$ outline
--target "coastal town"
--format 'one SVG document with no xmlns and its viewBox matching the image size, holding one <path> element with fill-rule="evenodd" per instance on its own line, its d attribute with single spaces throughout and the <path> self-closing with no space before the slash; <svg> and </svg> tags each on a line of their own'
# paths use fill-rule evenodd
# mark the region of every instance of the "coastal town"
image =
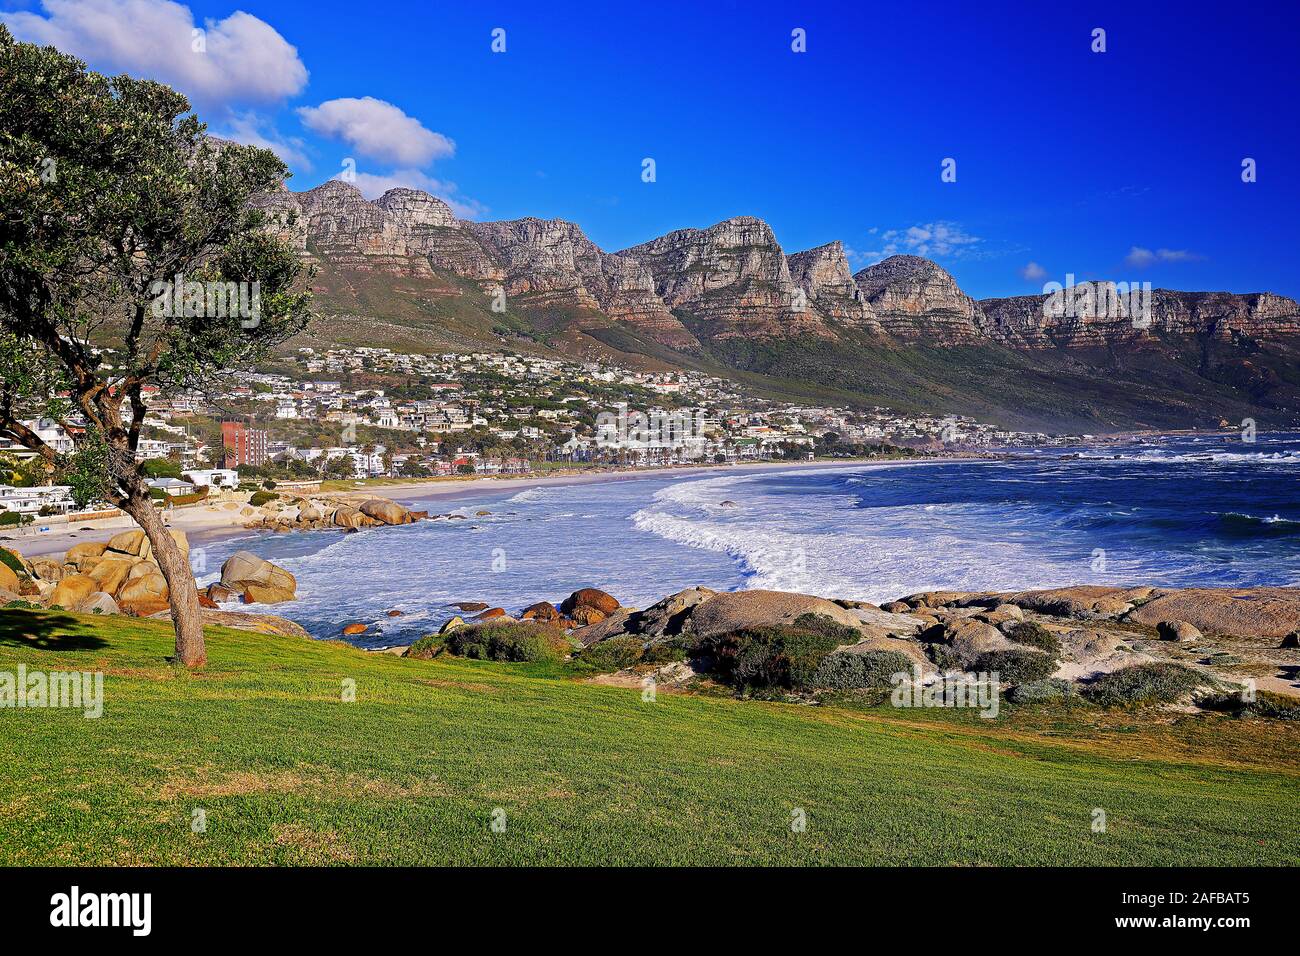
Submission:
<svg viewBox="0 0 1300 956">
<path fill-rule="evenodd" d="M 995 449 L 1068 444 L 1090 437 L 1009 431 L 962 416 L 905 415 L 882 408 L 848 408 L 787 403 L 748 395 L 730 380 L 689 371 L 650 372 L 505 353 L 412 354 L 371 347 L 316 349 L 302 346 L 257 371 L 237 372 L 205 394 L 150 394 L 136 459 L 151 463 L 153 496 L 180 505 L 210 491 L 278 486 L 284 490 L 317 491 L 322 481 L 532 474 L 564 468 L 649 468 L 679 465 L 987 452 Z M 102 503 L 91 502 L 78 509 L 70 490 L 26 447 L 0 443 L 0 522 L 103 511 Z M 26 424 L 61 455 L 72 452 L 79 421 L 74 415 L 61 423 L 36 416 Z M 113 351 L 100 352 L 106 370 L 112 374 Z"/>
</svg>

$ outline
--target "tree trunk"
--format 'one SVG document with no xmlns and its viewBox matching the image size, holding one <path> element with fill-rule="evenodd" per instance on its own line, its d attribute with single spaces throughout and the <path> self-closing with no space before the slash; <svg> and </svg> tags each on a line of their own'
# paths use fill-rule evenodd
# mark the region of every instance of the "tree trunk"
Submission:
<svg viewBox="0 0 1300 956">
<path fill-rule="evenodd" d="M 127 499 L 122 507 L 144 531 L 152 547 L 153 555 L 168 586 L 171 615 L 176 635 L 176 660 L 187 667 L 197 667 L 206 664 L 206 654 L 202 613 L 191 568 L 179 545 L 167 530 L 157 509 L 149 498 L 136 494 Z"/>
</svg>

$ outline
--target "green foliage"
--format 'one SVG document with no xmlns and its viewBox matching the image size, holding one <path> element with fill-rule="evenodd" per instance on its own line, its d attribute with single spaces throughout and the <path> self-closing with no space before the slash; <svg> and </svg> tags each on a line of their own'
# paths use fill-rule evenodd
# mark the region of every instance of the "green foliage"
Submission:
<svg viewBox="0 0 1300 956">
<path fill-rule="evenodd" d="M 642 663 L 653 664 L 664 664 L 684 660 L 687 655 L 686 650 L 677 640 L 648 645 L 641 656 Z"/>
<path fill-rule="evenodd" d="M 114 487 L 109 468 L 110 452 L 101 430 L 93 425 L 88 427 L 82 438 L 76 445 L 72 454 L 66 457 L 63 475 L 63 481 L 70 486 L 73 499 L 78 506 L 83 508 L 96 501 L 109 500 Z"/>
<path fill-rule="evenodd" d="M 0 564 L 4 564 L 21 577 L 27 576 L 26 568 L 20 558 L 12 552 L 5 548 L 0 547 Z"/>
<path fill-rule="evenodd" d="M 571 648 L 562 628 L 547 623 L 487 622 L 482 624 L 459 627 L 443 636 L 445 647 L 452 654 L 473 659 L 518 662 L 559 661 L 567 657 Z"/>
<path fill-rule="evenodd" d="M 926 644 L 925 649 L 928 657 L 941 672 L 948 672 L 962 669 L 962 657 L 948 645 L 937 643 Z"/>
<path fill-rule="evenodd" d="M 630 636 L 620 636 L 596 643 L 575 654 L 576 659 L 585 663 L 602 672 L 611 672 L 629 668 L 641 662 L 645 645 L 641 639 Z"/>
<path fill-rule="evenodd" d="M 445 649 L 445 636 L 437 634 L 422 636 L 411 644 L 404 656 L 417 659 L 431 659 L 435 657 Z"/>
<path fill-rule="evenodd" d="M 288 173 L 283 163 L 268 150 L 210 139 L 187 101 L 169 86 L 124 75 L 112 78 L 87 70 L 85 63 L 52 47 L 17 42 L 0 24 L 0 432 L 40 451 L 39 440 L 16 427 L 24 407 L 64 415 L 74 405 L 86 420 L 85 434 L 74 434 L 77 451 L 66 465 L 78 504 L 139 494 L 142 473 L 133 456 L 137 436 L 124 426 L 146 412 L 146 385 L 167 391 L 210 388 L 222 370 L 251 366 L 282 342 L 304 329 L 308 318 L 302 266 L 295 253 L 265 227 L 269 224 L 255 200 L 278 189 Z M 102 388 L 106 372 L 94 342 L 111 335 L 115 345 L 113 389 Z M 242 289 L 259 307 L 254 317 L 228 314 L 227 290 Z M 166 293 L 178 274 L 189 287 L 184 308 L 164 308 L 176 301 Z M 71 392 L 71 402 L 53 398 L 61 390 Z M 189 288 L 199 288 L 197 306 Z"/>
<path fill-rule="evenodd" d="M 852 627 L 838 622 L 826 615 L 811 613 L 806 613 L 797 617 L 793 624 L 796 628 L 834 640 L 840 645 L 856 644 L 862 637 L 861 632 Z"/>
<path fill-rule="evenodd" d="M 717 677 L 741 689 L 772 689 L 805 690 L 814 686 L 814 676 L 823 659 L 845 641 L 834 631 L 839 625 L 829 628 L 822 621 L 810 620 L 813 615 L 805 615 L 792 625 L 776 625 L 738 630 L 703 642 L 696 650 L 714 657 Z"/>
<path fill-rule="evenodd" d="M 1258 690 L 1253 701 L 1244 700 L 1241 693 L 1218 695 L 1210 701 L 1199 701 L 1201 706 L 1227 711 L 1239 717 L 1295 721 L 1300 719 L 1300 702 L 1293 698 Z"/>
<path fill-rule="evenodd" d="M 1006 637 L 1013 642 L 1036 648 L 1052 655 L 1059 655 L 1062 649 L 1062 644 L 1058 637 L 1036 622 L 1025 621 L 1009 622 L 1003 626 L 1002 630 Z"/>
<path fill-rule="evenodd" d="M 1129 666 L 1101 676 L 1084 688 L 1083 693 L 1091 700 L 1104 706 L 1127 706 L 1147 704 L 1174 703 L 1210 683 L 1209 678 L 1201 672 L 1180 664 L 1168 662 L 1159 662 Z"/>
<path fill-rule="evenodd" d="M 882 688 L 891 686 L 893 676 L 900 673 L 912 674 L 913 662 L 904 654 L 894 651 L 879 650 L 862 653 L 832 653 L 826 656 L 816 670 L 812 682 L 815 687 L 830 689 Z"/>
<path fill-rule="evenodd" d="M 1056 657 L 1032 650 L 1008 649 L 988 651 L 980 655 L 969 669 L 974 672 L 991 674 L 996 673 L 1000 682 L 1004 684 L 1015 684 L 1046 679 L 1056 670 L 1058 663 Z"/>
<path fill-rule="evenodd" d="M 31 521 L 30 517 L 18 512 L 8 511 L 0 512 L 0 527 L 11 527 L 20 526 Z"/>
<path fill-rule="evenodd" d="M 280 497 L 277 493 L 259 490 L 250 495 L 249 504 L 256 507 L 259 507 L 277 499 Z"/>
<path fill-rule="evenodd" d="M 166 478 L 180 479 L 182 477 L 179 463 L 167 458 L 156 458 L 143 461 L 140 467 L 145 476 L 151 479 Z"/>
<path fill-rule="evenodd" d="M 1076 689 L 1070 681 L 1060 678 L 1050 678 L 1028 681 L 1018 684 L 1008 693 L 1008 697 L 1014 704 L 1031 704 L 1061 701 L 1078 697 Z"/>
</svg>

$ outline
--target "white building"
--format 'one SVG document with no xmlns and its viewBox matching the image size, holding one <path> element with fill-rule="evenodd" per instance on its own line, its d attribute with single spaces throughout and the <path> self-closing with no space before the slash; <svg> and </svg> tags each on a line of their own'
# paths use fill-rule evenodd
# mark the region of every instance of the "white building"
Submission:
<svg viewBox="0 0 1300 956">
<path fill-rule="evenodd" d="M 206 486 L 210 488 L 238 488 L 239 478 L 237 471 L 230 469 L 203 469 L 183 472 L 183 477 L 187 479 L 197 487 Z"/>
<path fill-rule="evenodd" d="M 39 513 L 44 508 L 49 508 L 59 513 L 66 513 L 74 507 L 70 486 L 15 487 L 6 485 L 0 485 L 0 512 L 7 511 L 29 514 Z"/>
<path fill-rule="evenodd" d="M 161 490 L 170 497 L 193 494 L 196 487 L 190 482 L 172 478 L 150 479 L 147 483 L 150 488 Z"/>
</svg>

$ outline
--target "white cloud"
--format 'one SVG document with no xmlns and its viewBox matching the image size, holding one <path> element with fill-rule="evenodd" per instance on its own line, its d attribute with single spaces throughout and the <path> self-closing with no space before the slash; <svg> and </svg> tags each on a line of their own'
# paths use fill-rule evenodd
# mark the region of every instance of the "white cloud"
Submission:
<svg viewBox="0 0 1300 956">
<path fill-rule="evenodd" d="M 891 229 L 880 231 L 877 226 L 867 231 L 877 237 L 881 244 L 877 250 L 861 253 L 862 258 L 873 263 L 896 254 L 911 254 L 926 257 L 948 257 L 959 258 L 969 253 L 972 246 L 981 242 L 980 238 L 969 234 L 957 223 L 946 221 L 937 221 L 932 223 L 918 224 L 902 229 Z"/>
<path fill-rule="evenodd" d="M 1135 268 L 1146 268 L 1157 262 L 1176 263 L 1198 261 L 1204 257 L 1191 251 L 1162 248 L 1153 251 L 1143 247 L 1132 246 L 1124 261 L 1127 266 Z"/>
<path fill-rule="evenodd" d="M 392 104 L 366 95 L 360 98 L 342 98 L 327 101 L 316 107 L 302 107 L 297 110 L 304 125 L 318 134 L 342 140 L 355 148 L 360 154 L 379 161 L 408 168 L 423 166 L 435 159 L 452 156 L 455 150 L 454 142 L 441 134 L 428 130 L 420 122 Z"/>
<path fill-rule="evenodd" d="M 391 188 L 404 187 L 424 191 L 446 202 L 459 219 L 476 219 L 487 213 L 487 208 L 474 199 L 461 195 L 455 183 L 436 179 L 416 169 L 399 169 L 385 174 L 374 174 L 357 171 L 353 182 L 366 198 L 374 200 Z"/>
<path fill-rule="evenodd" d="M 210 129 L 212 135 L 244 144 L 269 149 L 288 165 L 295 166 L 301 171 L 310 171 L 312 166 L 300 138 L 285 136 L 264 119 L 251 112 L 234 114 L 222 129 Z"/>
<path fill-rule="evenodd" d="M 1029 261 L 1020 271 L 1020 275 L 1025 281 L 1035 282 L 1039 281 L 1046 277 L 1047 272 L 1041 265 L 1034 261 Z"/>
<path fill-rule="evenodd" d="M 86 60 L 93 67 L 105 72 L 123 72 L 169 84 L 202 106 L 278 101 L 298 93 L 307 84 L 308 72 L 295 49 L 270 24 L 239 10 L 220 20 L 206 19 L 199 28 L 189 7 L 167 0 L 42 0 L 43 14 L 23 11 L 0 13 L 0 18 L 19 40 L 52 46 Z"/>
<path fill-rule="evenodd" d="M 1156 256 L 1151 250 L 1142 247 L 1132 246 L 1129 252 L 1125 259 L 1125 264 L 1131 267 L 1140 268 L 1144 268 L 1152 264 L 1155 260 Z"/>
</svg>

